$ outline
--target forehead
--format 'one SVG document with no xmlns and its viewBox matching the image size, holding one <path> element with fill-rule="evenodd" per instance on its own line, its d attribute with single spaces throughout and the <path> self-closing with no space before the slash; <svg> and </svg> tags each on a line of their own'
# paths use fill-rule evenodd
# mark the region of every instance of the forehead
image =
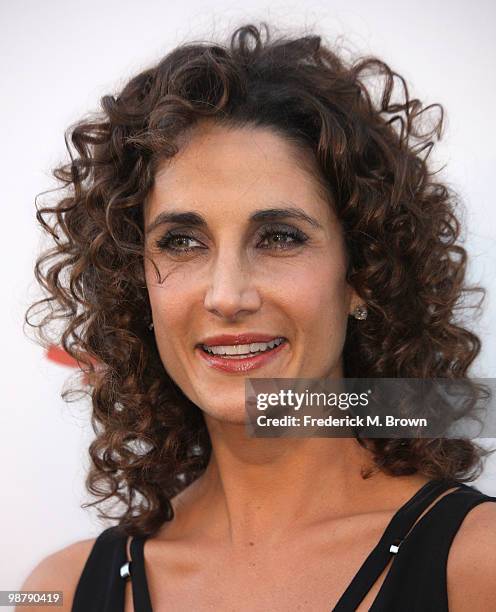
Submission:
<svg viewBox="0 0 496 612">
<path fill-rule="evenodd" d="M 317 164 L 310 149 L 305 151 L 276 132 L 268 128 L 254 127 L 228 127 L 205 121 L 194 127 L 179 143 L 179 151 L 171 160 L 165 160 L 158 166 L 153 187 L 147 199 L 145 214 L 147 221 L 166 208 L 182 209 L 186 207 L 201 210 L 206 215 L 218 215 L 223 218 L 243 215 L 252 209 L 292 203 L 322 217 L 331 216 L 327 194 L 315 176 L 318 171 Z"/>
</svg>

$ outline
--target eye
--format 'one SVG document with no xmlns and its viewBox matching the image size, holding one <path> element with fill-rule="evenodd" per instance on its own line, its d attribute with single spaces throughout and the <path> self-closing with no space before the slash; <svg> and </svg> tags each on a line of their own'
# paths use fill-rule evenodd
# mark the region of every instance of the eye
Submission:
<svg viewBox="0 0 496 612">
<path fill-rule="evenodd" d="M 302 231 L 294 227 L 286 226 L 272 226 L 274 227 L 264 228 L 261 234 L 258 246 L 265 249 L 288 249 L 298 247 L 309 239 Z"/>
<path fill-rule="evenodd" d="M 195 237 L 187 234 L 171 231 L 167 231 L 162 237 L 155 242 L 155 246 L 161 251 L 180 252 L 182 253 L 205 248 Z M 201 246 L 192 246 L 193 242 Z"/>
<path fill-rule="evenodd" d="M 301 245 L 309 239 L 301 230 L 294 227 L 282 225 L 284 226 L 275 226 L 265 227 L 259 232 L 259 236 L 257 244 L 257 248 L 277 250 L 286 250 L 297 247 Z M 155 241 L 155 247 L 161 251 L 177 254 L 183 254 L 206 249 L 202 242 L 190 234 L 182 230 L 168 230 L 164 235 Z"/>
</svg>

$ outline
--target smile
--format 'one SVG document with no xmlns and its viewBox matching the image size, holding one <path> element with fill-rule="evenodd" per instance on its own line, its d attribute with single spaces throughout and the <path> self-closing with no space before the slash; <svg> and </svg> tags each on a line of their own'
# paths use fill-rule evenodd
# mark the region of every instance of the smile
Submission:
<svg viewBox="0 0 496 612">
<path fill-rule="evenodd" d="M 274 348 L 283 342 L 284 342 L 284 338 L 277 338 L 269 342 L 259 342 L 247 344 L 211 346 L 202 345 L 203 350 L 210 354 L 223 356 L 227 358 L 244 358 L 265 352 Z"/>
<path fill-rule="evenodd" d="M 262 366 L 266 364 L 278 355 L 287 344 L 287 339 L 279 337 L 266 342 L 254 342 L 247 344 L 240 344 L 208 346 L 201 343 L 196 349 L 202 358 L 209 366 L 228 372 L 245 372 Z"/>
</svg>

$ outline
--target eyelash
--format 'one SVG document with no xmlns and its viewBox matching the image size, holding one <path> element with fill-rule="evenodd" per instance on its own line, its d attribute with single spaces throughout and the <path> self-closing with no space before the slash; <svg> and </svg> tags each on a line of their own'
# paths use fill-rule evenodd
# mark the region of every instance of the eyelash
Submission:
<svg viewBox="0 0 496 612">
<path fill-rule="evenodd" d="M 282 236 L 291 238 L 292 242 L 279 243 L 279 245 L 284 244 L 286 246 L 274 246 L 274 250 L 284 250 L 294 248 L 306 242 L 309 238 L 302 231 L 296 228 L 281 227 L 272 227 L 270 228 L 265 228 L 260 238 L 260 242 L 274 236 Z M 177 238 L 192 240 L 196 240 L 195 237 L 176 230 L 169 230 L 159 239 L 155 242 L 155 246 L 162 251 L 168 251 L 185 253 L 204 248 L 205 247 L 193 247 L 179 248 L 172 246 L 173 240 Z M 262 246 L 259 248 L 270 249 L 270 246 Z"/>
</svg>

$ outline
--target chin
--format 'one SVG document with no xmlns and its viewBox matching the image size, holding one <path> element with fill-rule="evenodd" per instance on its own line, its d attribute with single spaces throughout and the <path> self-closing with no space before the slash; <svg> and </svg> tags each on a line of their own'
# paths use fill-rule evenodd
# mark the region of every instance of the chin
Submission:
<svg viewBox="0 0 496 612">
<path fill-rule="evenodd" d="M 245 427 L 246 425 L 245 418 L 245 414 L 239 414 L 235 415 L 225 415 L 219 418 L 218 420 L 223 423 L 230 425 L 234 425 L 238 427 Z"/>
<path fill-rule="evenodd" d="M 244 425 L 246 422 L 246 412 L 244 406 L 237 406 L 231 409 L 226 410 L 225 404 L 222 408 L 209 407 L 205 409 L 201 408 L 206 418 L 210 418 L 222 423 L 237 425 Z"/>
</svg>

